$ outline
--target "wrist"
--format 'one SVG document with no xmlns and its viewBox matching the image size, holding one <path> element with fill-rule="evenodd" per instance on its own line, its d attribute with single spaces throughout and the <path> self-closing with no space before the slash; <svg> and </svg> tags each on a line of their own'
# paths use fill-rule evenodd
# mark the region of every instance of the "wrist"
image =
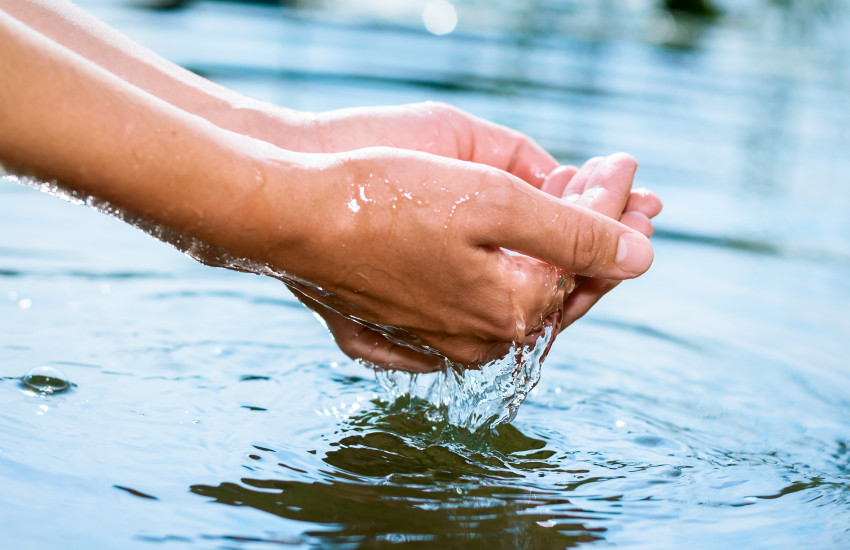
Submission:
<svg viewBox="0 0 850 550">
<path fill-rule="evenodd" d="M 197 114 L 223 129 L 269 143 L 284 150 L 309 153 L 321 151 L 317 145 L 317 117 L 312 113 L 293 110 L 237 94 L 226 91 L 222 94 L 209 93 L 196 109 Z"/>
<path fill-rule="evenodd" d="M 193 181 L 181 192 L 182 218 L 177 229 L 213 248 L 225 252 L 234 259 L 243 259 L 259 264 L 280 263 L 273 251 L 290 249 L 304 238 L 299 232 L 298 218 L 303 215 L 303 202 L 296 190 L 305 185 L 313 160 L 310 156 L 283 150 L 259 140 L 215 128 L 194 173 Z M 207 263 L 217 263 L 203 258 L 196 258 Z"/>
</svg>

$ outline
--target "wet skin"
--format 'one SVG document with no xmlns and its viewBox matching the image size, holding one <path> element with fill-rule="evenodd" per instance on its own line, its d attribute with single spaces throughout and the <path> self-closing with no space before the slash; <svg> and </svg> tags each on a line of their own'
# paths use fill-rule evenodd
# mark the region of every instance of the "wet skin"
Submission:
<svg viewBox="0 0 850 550">
<path fill-rule="evenodd" d="M 655 194 L 645 189 L 631 189 L 638 163 L 629 155 L 620 153 L 609 156 L 590 159 L 580 168 L 569 166 L 557 167 L 543 183 L 541 190 L 620 221 L 650 237 L 655 230 L 650 219 L 661 213 L 662 203 Z M 321 315 L 344 351 L 355 357 L 367 357 L 376 364 L 413 372 L 426 372 L 443 368 L 444 363 L 441 357 L 422 353 L 389 339 L 379 330 L 372 329 L 342 316 L 306 298 L 305 303 Z M 540 319 L 537 326 L 532 326 L 520 341 L 526 345 L 531 345 L 541 336 L 545 327 L 554 326 L 557 332 L 562 330 L 580 318 L 605 294 L 615 287 L 620 281 L 563 274 L 569 280 L 556 297 L 561 301 L 549 305 L 550 313 Z M 503 353 L 508 349 L 503 347 L 496 350 Z"/>
<path fill-rule="evenodd" d="M 638 277 L 653 260 L 644 220 L 654 214 L 654 194 L 628 195 L 622 173 L 605 169 L 593 178 L 576 173 L 575 180 L 590 188 L 613 185 L 615 199 L 584 201 L 607 211 L 601 214 L 550 192 L 558 187 L 580 189 L 563 167 L 525 135 L 438 103 L 345 110 L 319 114 L 299 113 L 246 98 L 170 64 L 70 5 L 58 2 L 0 0 L 0 45 L 5 53 L 0 70 L 21 85 L 1 90 L 0 113 L 7 130 L 0 138 L 0 159 L 23 172 L 51 179 L 79 194 L 105 201 L 133 218 L 166 227 L 184 239 L 247 262 L 283 279 L 321 313 L 341 348 L 351 356 L 393 368 L 422 371 L 438 367 L 442 355 L 456 362 L 473 364 L 499 356 L 513 344 L 534 337 L 545 322 L 567 326 L 611 286 L 607 281 Z M 575 299 L 565 301 L 571 273 L 582 277 Z M 212 254 L 198 259 L 232 268 Z M 398 341 L 435 354 L 416 352 Z"/>
</svg>

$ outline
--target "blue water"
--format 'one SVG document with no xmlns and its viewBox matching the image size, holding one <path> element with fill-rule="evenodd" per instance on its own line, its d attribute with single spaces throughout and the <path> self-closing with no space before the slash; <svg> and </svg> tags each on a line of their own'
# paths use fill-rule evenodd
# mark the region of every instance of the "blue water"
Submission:
<svg viewBox="0 0 850 550">
<path fill-rule="evenodd" d="M 238 90 L 295 108 L 314 109 L 438 99 L 523 130 L 567 163 L 624 149 L 639 159 L 638 183 L 658 191 L 666 205 L 657 225 L 655 264 L 646 276 L 622 285 L 556 341 L 535 388 L 511 424 L 479 438 L 432 420 L 414 403 L 385 401 L 373 373 L 347 360 L 312 316 L 275 280 L 204 267 L 121 222 L 4 179 L 0 187 L 0 548 L 380 548 L 399 545 L 420 548 L 850 548 L 850 233 L 850 36 L 847 10 L 842 3 L 738 3 L 712 24 L 677 21 L 637 1 L 611 11 L 610 3 L 566 2 L 543 8 L 477 8 L 459 3 L 459 30 L 442 38 L 429 35 L 412 13 L 387 18 L 354 3 L 328 11 L 198 1 L 181 10 L 155 13 L 92 0 L 80 3 L 155 51 Z M 68 391 L 43 397 L 21 386 L 18 377 L 43 364 L 60 369 L 75 386 Z"/>
</svg>

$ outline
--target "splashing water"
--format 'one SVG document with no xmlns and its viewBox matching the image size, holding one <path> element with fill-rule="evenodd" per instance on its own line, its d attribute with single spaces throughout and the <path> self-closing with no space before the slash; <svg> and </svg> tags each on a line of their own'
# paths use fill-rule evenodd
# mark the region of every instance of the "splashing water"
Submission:
<svg viewBox="0 0 850 550">
<path fill-rule="evenodd" d="M 250 260 L 236 257 L 219 247 L 210 245 L 172 228 L 135 215 L 109 202 L 63 186 L 54 180 L 48 181 L 33 177 L 12 174 L 0 164 L 0 174 L 8 180 L 33 188 L 50 195 L 56 196 L 74 204 L 85 205 L 135 227 L 159 240 L 172 246 L 191 258 L 206 265 L 270 276 L 281 280 L 289 286 L 300 285 L 314 287 L 309 282 L 303 281 L 289 274 L 279 272 L 264 264 Z"/>
<path fill-rule="evenodd" d="M 376 378 L 391 401 L 407 398 L 414 404 L 426 402 L 432 421 L 445 421 L 452 425 L 462 427 L 474 432 L 484 428 L 488 429 L 512 421 L 516 415 L 518 408 L 539 380 L 543 355 L 552 338 L 552 327 L 546 327 L 543 333 L 532 346 L 527 344 L 518 349 L 515 343 L 504 357 L 489 362 L 477 369 L 471 369 L 459 364 L 448 362 L 442 371 L 425 374 L 413 374 L 400 371 L 391 371 L 376 368 Z"/>
<path fill-rule="evenodd" d="M 552 338 L 552 327 L 547 327 L 533 345 L 513 344 L 505 356 L 487 363 L 479 368 L 473 368 L 445 359 L 443 371 L 429 374 L 412 374 L 404 372 L 384 370 L 365 361 L 360 361 L 366 366 L 375 369 L 377 380 L 391 400 L 409 397 L 412 403 L 425 403 L 431 420 L 440 421 L 475 432 L 483 428 L 488 429 L 513 420 L 520 405 L 539 380 L 542 359 Z M 175 247 L 191 258 L 207 265 L 270 276 L 282 281 L 294 292 L 300 292 L 300 288 L 307 287 L 321 294 L 327 294 L 323 289 L 264 264 L 232 256 L 227 251 L 207 244 L 173 229 L 132 215 L 110 203 L 61 186 L 58 182 L 11 174 L 0 165 L 0 176 L 77 204 L 83 204 L 134 226 L 156 238 Z M 400 339 L 395 328 L 367 322 L 345 315 L 373 328 L 392 340 L 404 345 L 414 343 Z"/>
</svg>

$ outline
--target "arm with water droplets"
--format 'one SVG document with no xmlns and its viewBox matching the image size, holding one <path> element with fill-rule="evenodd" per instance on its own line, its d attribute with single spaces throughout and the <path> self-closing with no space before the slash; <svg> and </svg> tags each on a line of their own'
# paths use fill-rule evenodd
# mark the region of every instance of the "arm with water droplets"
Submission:
<svg viewBox="0 0 850 550">
<path fill-rule="evenodd" d="M 609 218 L 552 197 L 511 174 L 486 165 L 385 146 L 329 155 L 293 153 L 222 129 L 136 87 L 0 11 L 0 71 L 11 85 L 0 87 L 0 160 L 19 169 L 55 181 L 79 193 L 105 201 L 136 219 L 144 219 L 223 252 L 239 262 L 230 266 L 277 276 L 322 306 L 424 352 L 441 354 L 456 362 L 473 363 L 491 359 L 524 340 L 542 321 L 563 308 L 563 273 L 617 279 L 635 277 L 647 269 L 653 253 L 644 236 Z M 355 357 L 375 357 L 373 344 L 356 339 L 338 343 Z M 434 366 L 384 360 L 385 365 L 414 369 Z"/>
<path fill-rule="evenodd" d="M 151 220 L 197 239 L 226 247 L 245 246 L 228 238 L 234 224 L 251 224 L 241 218 L 243 209 L 257 209 L 251 202 L 259 186 L 244 153 L 249 138 L 225 132 L 201 118 L 192 116 L 135 87 L 0 11 L 0 71 L 5 83 L 0 88 L 0 161 L 18 172 L 53 181 L 79 194 L 112 204 L 134 218 Z M 258 151 L 269 145 L 258 142 L 250 144 Z"/>
<path fill-rule="evenodd" d="M 263 140 L 288 150 L 307 152 L 339 152 L 374 146 L 384 146 L 415 150 L 488 165 L 507 171 L 538 188 L 558 163 L 525 134 L 479 118 L 446 104 L 430 102 L 406 105 L 341 109 L 317 114 L 300 112 L 244 96 L 178 66 L 128 38 L 78 7 L 64 0 L 0 0 L 0 9 L 70 50 L 75 52 L 131 84 L 187 112 L 201 117 L 224 129 Z"/>
</svg>

